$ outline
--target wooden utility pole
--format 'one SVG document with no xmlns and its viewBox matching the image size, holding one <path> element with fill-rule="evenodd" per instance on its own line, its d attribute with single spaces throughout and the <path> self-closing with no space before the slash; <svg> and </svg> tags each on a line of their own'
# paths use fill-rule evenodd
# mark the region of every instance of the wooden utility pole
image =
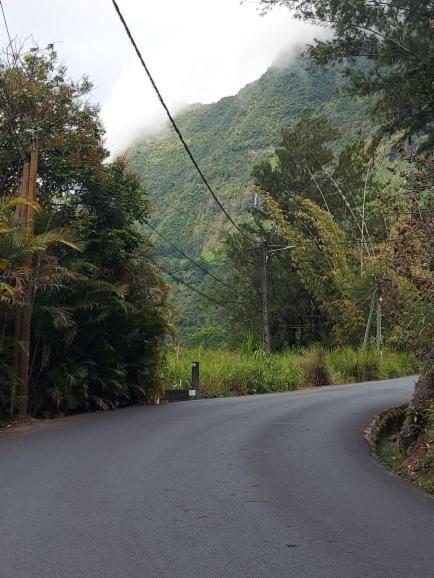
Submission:
<svg viewBox="0 0 434 578">
<path fill-rule="evenodd" d="M 263 335 L 263 340 L 267 354 L 271 352 L 271 344 L 269 320 L 268 295 L 268 284 L 267 263 L 268 259 L 266 242 L 261 245 L 261 285 L 262 307 Z"/>
<path fill-rule="evenodd" d="M 262 306 L 263 336 L 263 340 L 267 353 L 271 353 L 271 339 L 269 319 L 268 292 L 268 255 L 274 253 L 293 249 L 294 245 L 282 246 L 274 246 L 274 248 L 268 248 L 267 244 L 265 241 L 261 246 L 261 284 Z"/>
<path fill-rule="evenodd" d="M 17 413 L 21 418 L 28 415 L 29 368 L 31 324 L 33 300 L 33 283 L 32 279 L 33 269 L 33 257 L 29 256 L 26 261 L 26 267 L 28 274 L 23 294 L 23 305 L 16 315 L 15 328 L 15 337 L 17 345 L 15 356 L 15 367 L 17 376 L 16 399 Z M 33 206 L 36 200 L 36 184 L 39 149 L 38 144 L 34 143 L 31 150 L 30 159 L 24 164 L 22 180 L 19 190 L 19 196 L 25 199 L 29 204 L 20 206 L 18 216 L 28 240 L 34 236 L 34 218 L 35 210 Z"/>
</svg>

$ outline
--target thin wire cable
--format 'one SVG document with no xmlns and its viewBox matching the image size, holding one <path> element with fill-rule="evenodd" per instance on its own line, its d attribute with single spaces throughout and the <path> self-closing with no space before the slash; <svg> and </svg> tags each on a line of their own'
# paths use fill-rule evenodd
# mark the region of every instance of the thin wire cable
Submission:
<svg viewBox="0 0 434 578">
<path fill-rule="evenodd" d="M 192 219 L 200 223 L 204 224 L 208 227 L 212 228 L 219 232 L 223 234 L 225 234 L 228 232 L 211 224 L 200 218 L 193 215 L 189 212 L 184 209 L 183 209 L 165 201 L 164 203 L 165 205 L 166 206 L 190 216 Z"/>
<path fill-rule="evenodd" d="M 4 23 L 7 34 L 9 40 L 9 44 L 11 47 L 12 49 L 12 41 L 5 13 L 3 5 L 3 2 L 0 0 L 0 6 Z"/>
<path fill-rule="evenodd" d="M 208 275 L 218 282 L 229 287 L 229 285 L 224 281 L 220 279 L 214 275 L 199 263 L 194 260 L 181 249 L 177 246 L 169 239 L 162 233 L 160 232 L 153 226 L 147 221 L 147 226 L 179 253 L 185 258 L 189 261 L 195 266 L 206 274 Z"/>
<path fill-rule="evenodd" d="M 194 286 L 178 277 L 172 272 L 168 270 L 164 267 L 161 264 L 157 263 L 159 267 L 162 271 L 173 279 L 178 283 L 186 287 L 201 296 L 201 297 L 218 306 L 231 311 L 235 310 L 227 306 L 227 304 L 221 302 L 215 299 Z"/>
<path fill-rule="evenodd" d="M 206 262 L 206 265 L 212 264 L 226 260 L 227 260 L 231 257 L 228 256 L 223 256 Z M 190 270 L 190 269 L 194 268 L 194 265 L 190 264 L 192 265 L 186 265 L 177 269 L 174 270 L 173 273 L 179 273 Z"/>
<path fill-rule="evenodd" d="M 178 283 L 184 286 L 197 294 L 208 301 L 220 307 L 232 312 L 237 312 L 237 310 L 233 308 L 227 306 L 227 304 L 221 302 L 211 297 L 207 294 L 203 292 L 187 282 L 186 282 L 178 277 L 172 272 L 166 269 L 162 265 L 158 264 L 161 270 L 173 279 Z M 334 324 L 334 322 L 329 321 L 327 322 L 316 323 L 313 325 L 288 325 L 286 326 L 292 329 L 304 329 L 311 328 L 309 329 L 320 327 L 329 326 Z M 235 303 L 234 303 L 234 305 L 240 305 Z M 258 306 L 258 312 L 260 309 Z"/>
<path fill-rule="evenodd" d="M 237 230 L 248 239 L 252 241 L 230 216 L 218 198 L 216 194 L 203 173 L 191 151 L 165 102 L 152 76 L 134 39 L 132 34 L 122 14 L 116 0 L 112 0 L 112 3 L 119 18 L 134 49 L 145 71 L 158 98 L 166 113 L 168 118 L 191 161 L 206 187 L 219 207 L 226 217 Z"/>
</svg>

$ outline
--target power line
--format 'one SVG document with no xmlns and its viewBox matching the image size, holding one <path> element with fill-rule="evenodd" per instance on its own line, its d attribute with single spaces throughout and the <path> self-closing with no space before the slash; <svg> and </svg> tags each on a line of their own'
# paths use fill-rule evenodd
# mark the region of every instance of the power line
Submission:
<svg viewBox="0 0 434 578">
<path fill-rule="evenodd" d="M 148 226 L 153 231 L 165 241 L 173 248 L 200 270 L 214 279 L 218 282 L 229 287 L 229 285 L 224 281 L 215 276 L 204 267 L 189 256 L 162 233 L 160 232 L 148 222 L 146 223 Z"/>
<path fill-rule="evenodd" d="M 234 260 L 228 255 L 224 255 L 211 260 L 210 260 L 206 262 L 206 265 L 230 259 Z M 174 273 L 182 272 L 192 268 L 194 266 L 190 265 L 187 265 L 174 271 Z M 245 253 L 258 250 L 258 249 L 262 246 L 259 245 L 246 249 L 242 252 Z M 273 247 L 277 247 L 279 248 L 282 246 L 273 245 Z M 248 260 L 251 264 L 253 263 L 252 262 Z"/>
<path fill-rule="evenodd" d="M 215 305 L 233 312 L 236 311 L 235 309 L 227 306 L 228 305 L 217 300 L 185 281 L 176 276 L 174 273 L 166 269 L 158 263 L 154 262 L 158 265 L 161 270 L 173 279 L 178 283 L 184 286 Z M 288 325 L 286 326 L 292 329 L 312 329 L 320 327 L 329 326 L 334 324 L 334 322 L 328 321 L 324 322 L 316 323 L 308 325 Z M 236 306 L 238 304 L 232 303 Z"/>
<path fill-rule="evenodd" d="M 237 230 L 247 238 L 251 240 L 237 224 L 228 213 L 218 198 L 213 189 L 204 175 L 183 136 L 173 117 L 160 92 L 147 66 L 139 49 L 127 24 L 121 12 L 116 0 L 112 0 L 112 3 L 119 18 L 123 25 L 129 39 L 146 73 L 157 96 L 167 115 L 187 154 L 203 182 L 217 204 L 226 217 Z"/>
<path fill-rule="evenodd" d="M 319 327 L 324 327 L 328 326 L 335 325 L 335 322 L 331 321 L 325 321 L 323 322 L 315 323 L 311 324 L 299 325 L 291 325 L 285 324 L 286 327 L 293 329 L 315 329 Z"/>
<path fill-rule="evenodd" d="M 208 223 L 204 220 L 197 217 L 193 215 L 189 212 L 184 209 L 174 206 L 166 201 L 164 202 L 165 206 L 166 206 L 190 216 L 192 219 L 200 223 L 204 224 L 208 227 L 210 227 L 223 234 L 226 234 L 227 232 L 209 223 Z"/>
<path fill-rule="evenodd" d="M 11 48 L 12 48 L 12 41 L 8 26 L 6 17 L 3 5 L 3 2 L 0 0 L 0 6 L 4 23 L 7 34 Z"/>
<path fill-rule="evenodd" d="M 316 241 L 307 239 L 303 240 L 303 244 L 315 244 L 319 249 L 328 247 L 343 246 L 356 247 L 361 244 L 361 241 L 347 241 L 332 243 L 321 242 L 321 240 Z M 395 243 L 404 240 L 401 236 L 400 238 L 394 237 L 396 238 L 385 239 L 376 241 L 372 241 L 374 245 L 379 245 L 385 243 Z M 171 272 L 173 273 L 182 273 L 198 266 L 195 261 L 192 265 L 186 265 Z M 225 255 L 206 262 L 206 265 L 208 265 L 223 261 L 233 259 L 229 255 Z M 250 248 L 245 250 L 249 252 L 260 248 L 260 245 Z M 295 245 L 294 248 L 302 248 L 302 245 Z M 175 247 L 177 251 L 179 249 Z"/>
<path fill-rule="evenodd" d="M 189 283 L 183 280 L 178 277 L 172 272 L 164 268 L 161 264 L 157 263 L 157 264 L 161 270 L 173 279 L 178 283 L 186 287 L 199 295 L 203 298 L 218 306 L 229 310 L 234 311 L 234 309 L 227 307 L 227 304 L 221 302 L 215 299 Z"/>
<path fill-rule="evenodd" d="M 231 257 L 228 256 L 222 256 L 215 259 L 209 260 L 211 261 L 206 261 L 206 265 L 212 264 L 226 260 L 227 260 Z M 193 265 L 184 265 L 186 266 L 180 268 L 173 271 L 175 273 L 180 273 L 188 270 L 193 268 L 195 266 Z"/>
</svg>

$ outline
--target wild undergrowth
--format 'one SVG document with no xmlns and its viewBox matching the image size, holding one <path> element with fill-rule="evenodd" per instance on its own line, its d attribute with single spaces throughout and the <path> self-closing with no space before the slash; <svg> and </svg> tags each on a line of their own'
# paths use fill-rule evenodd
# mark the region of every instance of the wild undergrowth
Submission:
<svg viewBox="0 0 434 578">
<path fill-rule="evenodd" d="M 164 389 L 181 389 L 190 387 L 191 363 L 197 360 L 200 364 L 201 397 L 221 397 L 285 391 L 331 384 L 339 384 L 389 378 L 411 374 L 417 371 L 416 362 L 410 354 L 388 351 L 384 351 L 380 358 L 374 350 L 344 348 L 337 350 L 327 350 L 316 347 L 300 350 L 292 350 L 268 355 L 261 349 L 254 351 L 235 351 L 226 349 L 210 350 L 200 348 L 188 349 L 177 347 L 168 353 L 167 362 L 160 375 L 161 383 Z"/>
<path fill-rule="evenodd" d="M 396 474 L 401 476 L 423 490 L 434 495 L 434 402 L 423 407 L 412 404 L 405 407 L 392 408 L 377 416 L 367 431 L 367 438 L 374 456 L 378 458 L 382 463 Z"/>
</svg>

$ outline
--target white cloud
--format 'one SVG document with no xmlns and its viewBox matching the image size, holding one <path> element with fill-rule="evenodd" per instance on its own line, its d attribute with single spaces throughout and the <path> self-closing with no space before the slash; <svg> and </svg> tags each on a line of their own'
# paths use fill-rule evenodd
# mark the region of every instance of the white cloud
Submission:
<svg viewBox="0 0 434 578">
<path fill-rule="evenodd" d="M 277 9 L 262 18 L 258 13 L 256 2 L 248 2 L 240 6 L 240 0 L 118 0 L 135 38 L 166 101 L 175 113 L 186 104 L 197 102 L 212 102 L 224 96 L 235 94 L 241 87 L 259 77 L 283 50 L 311 41 L 318 30 L 301 22 L 292 20 L 286 9 Z M 143 71 L 109 0 L 40 0 L 34 3 L 27 0 L 3 0 L 12 34 L 24 38 L 30 35 L 42 46 L 55 41 L 60 58 L 66 63 L 74 78 L 88 72 L 96 87 L 94 98 L 102 103 L 102 117 L 107 130 L 107 144 L 114 154 L 120 153 L 137 137 L 164 125 L 164 113 Z M 1 29 L 2 41 L 6 42 L 5 32 Z"/>
<path fill-rule="evenodd" d="M 287 10 L 277 10 L 264 17 L 259 16 L 255 5 L 249 4 L 240 5 L 239 0 L 204 1 L 200 0 L 161 0 L 152 9 L 144 10 L 138 6 L 136 2 L 124 0 L 122 6 L 144 57 L 169 107 L 176 113 L 186 104 L 197 102 L 207 103 L 235 93 L 246 84 L 258 78 L 282 51 L 311 40 L 319 30 L 300 22 L 292 20 Z M 134 139 L 159 129 L 165 122 L 165 114 L 133 52 L 115 83 L 110 97 L 102 109 L 103 120 L 107 128 L 108 145 L 114 154 L 122 152 Z"/>
</svg>

